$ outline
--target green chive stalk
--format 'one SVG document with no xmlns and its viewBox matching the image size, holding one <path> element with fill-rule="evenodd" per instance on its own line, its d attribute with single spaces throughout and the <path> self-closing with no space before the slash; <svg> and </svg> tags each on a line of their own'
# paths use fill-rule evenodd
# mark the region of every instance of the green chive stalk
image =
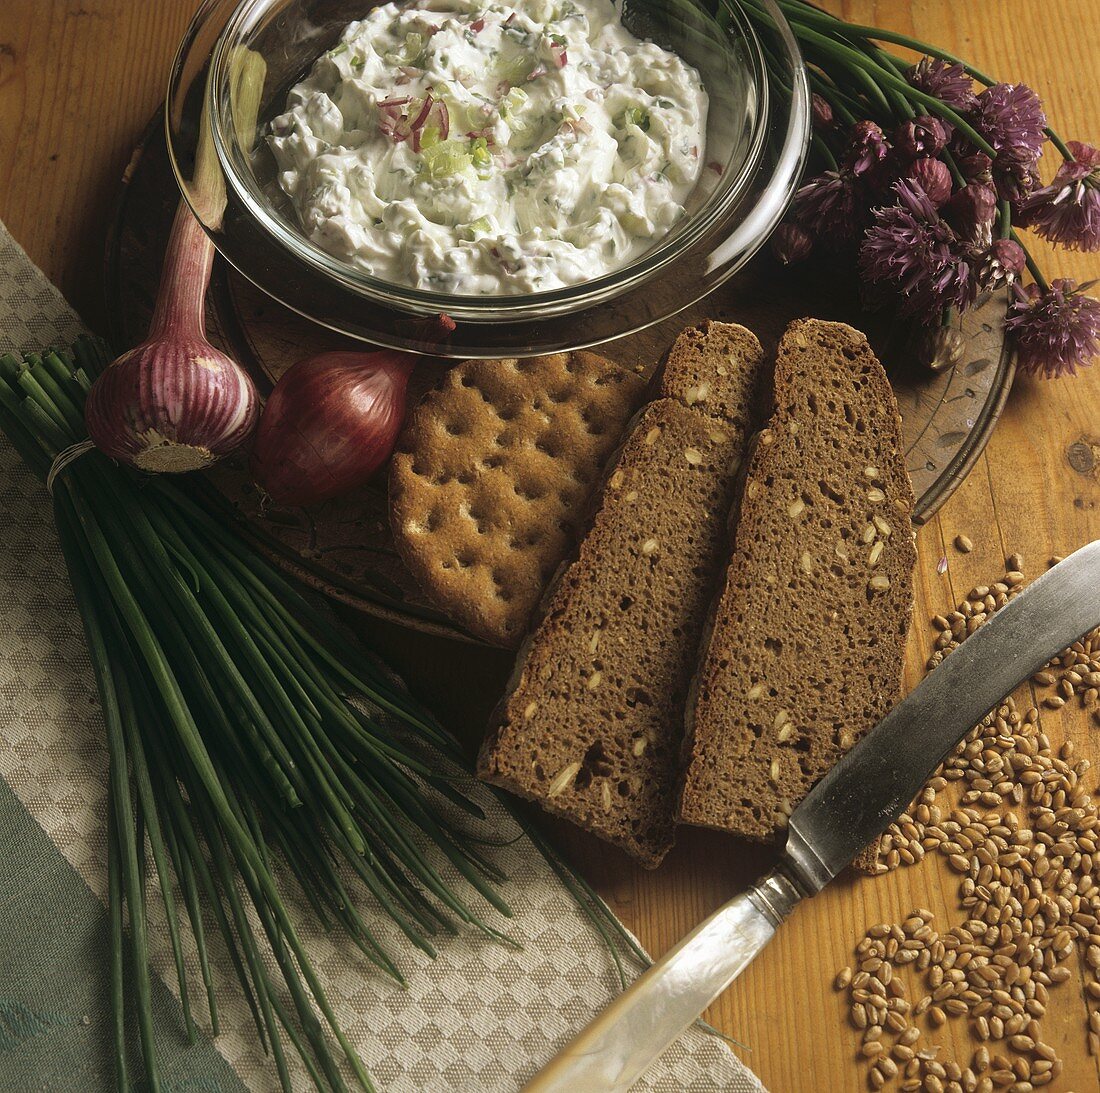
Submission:
<svg viewBox="0 0 1100 1093">
<path fill-rule="evenodd" d="M 51 484 L 55 520 L 98 683 L 108 746 L 110 984 L 118 1089 L 129 1089 L 125 1019 L 128 1000 L 136 1014 L 147 1087 L 161 1088 L 152 1018 L 147 901 L 162 901 L 182 1005 L 184 1034 L 193 1041 L 197 1031 L 180 938 L 187 923 L 197 946 L 202 994 L 215 1035 L 220 1025 L 206 931 L 216 928 L 283 1089 L 291 1089 L 288 1049 L 298 1054 L 318 1089 L 373 1088 L 369 1074 L 335 1018 L 285 895 L 288 876 L 322 927 L 340 930 L 381 973 L 402 984 L 399 962 L 370 925 L 379 912 L 394 921 L 410 944 L 433 956 L 440 939 L 468 928 L 506 945 L 509 909 L 499 890 L 505 877 L 479 847 L 493 842 L 478 825 L 485 819 L 467 757 L 456 742 L 377 660 L 338 633 L 326 612 L 257 552 L 203 482 L 141 477 L 90 449 L 67 463 L 58 456 L 84 441 L 83 398 L 110 358 L 101 342 L 85 337 L 72 350 L 0 357 L 0 428 L 36 474 Z M 595 893 L 517 816 L 532 839 L 620 960 L 619 948 L 642 960 L 644 956 Z"/>
</svg>

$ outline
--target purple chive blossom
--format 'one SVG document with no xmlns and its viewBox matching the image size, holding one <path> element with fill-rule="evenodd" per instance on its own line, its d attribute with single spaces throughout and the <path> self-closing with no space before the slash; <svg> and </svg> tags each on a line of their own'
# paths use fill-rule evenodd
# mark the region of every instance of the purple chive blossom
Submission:
<svg viewBox="0 0 1100 1093">
<path fill-rule="evenodd" d="M 1034 191 L 1020 203 L 1016 217 L 1018 224 L 1031 228 L 1046 239 L 1071 249 L 1090 251 L 1100 250 L 1100 149 L 1086 143 L 1071 141 L 1067 146 L 1074 158 L 1062 163 L 1050 185 Z"/>
<path fill-rule="evenodd" d="M 873 121 L 858 121 L 852 128 L 848 145 L 844 152 L 843 161 L 855 177 L 860 177 L 878 169 L 889 155 L 890 147 L 880 126 Z"/>
<path fill-rule="evenodd" d="M 894 143 L 899 152 L 908 159 L 937 156 L 947 144 L 949 134 L 945 125 L 937 118 L 927 115 L 921 115 L 900 125 L 896 131 Z"/>
<path fill-rule="evenodd" d="M 827 132 L 832 128 L 834 121 L 834 113 L 831 104 L 822 96 L 815 92 L 811 98 L 811 109 L 814 128 L 820 132 Z"/>
<path fill-rule="evenodd" d="M 1050 378 L 1076 374 L 1077 368 L 1089 366 L 1100 351 L 1100 302 L 1080 292 L 1073 279 L 1055 279 L 1045 293 L 1033 283 L 1024 288 L 1017 284 L 1013 289 L 1015 297 L 1004 326 L 1015 343 L 1018 368 L 1025 373 Z"/>
<path fill-rule="evenodd" d="M 772 251 L 779 262 L 784 265 L 800 262 L 809 256 L 813 247 L 813 237 L 800 225 L 790 222 L 779 224 L 771 239 Z"/>
<path fill-rule="evenodd" d="M 936 158 L 925 157 L 914 160 L 907 170 L 907 175 L 918 183 L 933 204 L 939 207 L 950 198 L 952 191 L 952 179 L 950 171 L 944 162 Z"/>
<path fill-rule="evenodd" d="M 941 210 L 943 216 L 964 241 L 981 246 L 987 246 L 991 238 L 992 228 L 997 206 L 997 195 L 991 187 L 977 183 L 970 183 L 954 193 Z"/>
<path fill-rule="evenodd" d="M 972 152 L 974 153 L 956 156 L 956 164 L 960 172 L 966 181 L 980 183 L 989 186 L 993 186 L 992 160 L 982 152 Z"/>
<path fill-rule="evenodd" d="M 997 152 L 993 167 L 998 195 L 1013 202 L 1021 201 L 1032 189 L 1037 178 L 1035 167 L 1045 141 L 1046 118 L 1040 100 L 1034 91 L 1022 84 L 996 84 L 978 95 L 977 104 L 969 116 L 970 122 Z"/>
<path fill-rule="evenodd" d="M 1025 157 L 1031 153 L 1020 155 L 1010 151 L 999 154 L 993 165 L 994 186 L 999 197 L 1017 206 L 1024 201 L 1037 185 L 1039 178 L 1035 162 Z"/>
<path fill-rule="evenodd" d="M 937 98 L 961 112 L 967 112 L 975 106 L 977 98 L 973 89 L 973 82 L 961 65 L 926 56 L 919 63 L 908 70 L 905 77 L 913 87 Z"/>
<path fill-rule="evenodd" d="M 988 88 L 978 95 L 976 105 L 970 115 L 970 121 L 998 154 L 1007 153 L 1023 162 L 1035 162 L 1041 153 L 1045 138 L 1046 117 L 1039 99 L 1035 92 L 1024 84 L 998 84 Z"/>
<path fill-rule="evenodd" d="M 860 252 L 860 268 L 865 278 L 873 283 L 890 285 L 900 296 L 899 310 L 903 314 L 914 315 L 927 322 L 938 322 L 947 307 L 966 308 L 974 301 L 976 286 L 964 248 L 955 232 L 940 216 L 934 204 L 916 182 L 903 178 L 893 187 L 900 200 L 900 204 L 875 210 L 873 225 L 867 230 Z"/>
<path fill-rule="evenodd" d="M 979 284 L 986 290 L 994 290 L 1008 283 L 1015 282 L 1026 266 L 1026 255 L 1021 245 L 1011 239 L 998 239 L 993 241 L 978 263 L 977 276 Z"/>
<path fill-rule="evenodd" d="M 861 218 L 854 186 L 854 179 L 850 172 L 836 172 L 830 171 L 810 179 L 799 188 L 793 199 L 792 210 L 794 221 L 816 237 L 839 242 L 852 238 L 857 233 Z"/>
</svg>

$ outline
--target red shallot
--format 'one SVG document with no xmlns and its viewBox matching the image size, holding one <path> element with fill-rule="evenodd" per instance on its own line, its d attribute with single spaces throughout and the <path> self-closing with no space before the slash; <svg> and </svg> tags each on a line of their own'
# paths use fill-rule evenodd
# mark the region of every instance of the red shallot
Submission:
<svg viewBox="0 0 1100 1093">
<path fill-rule="evenodd" d="M 365 484 L 390 455 L 404 419 L 408 378 L 417 359 L 413 354 L 384 350 L 368 353 L 333 351 L 297 362 L 277 382 L 264 407 L 251 456 L 252 476 L 277 504 L 300 506 L 317 504 L 349 492 Z"/>
</svg>

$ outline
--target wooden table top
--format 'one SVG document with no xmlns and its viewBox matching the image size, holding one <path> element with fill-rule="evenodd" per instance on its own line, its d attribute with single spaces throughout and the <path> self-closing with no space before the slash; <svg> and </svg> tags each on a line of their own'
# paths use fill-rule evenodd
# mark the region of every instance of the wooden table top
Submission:
<svg viewBox="0 0 1100 1093">
<path fill-rule="evenodd" d="M 171 58 L 197 0 L 5 0 L 0 6 L 0 218 L 91 323 L 103 327 L 102 256 L 105 225 L 129 153 L 162 96 Z M 931 644 L 930 616 L 951 609 L 970 587 L 999 577 L 1007 554 L 1021 552 L 1029 578 L 1043 571 L 1047 559 L 1100 536 L 1100 366 L 1072 381 L 1019 380 L 989 447 L 959 491 L 918 535 L 917 605 L 906 664 L 910 684 L 919 679 Z M 946 924 L 961 921 L 952 877 L 932 854 L 923 864 L 873 879 L 842 880 L 798 911 L 770 948 L 711 1010 L 709 1020 L 751 1048 L 740 1054 L 774 1093 L 866 1089 L 866 1068 L 856 1060 L 859 1042 L 831 980 L 870 923 L 899 921 L 911 908 L 928 907 Z M 853 21 L 884 26 L 936 42 L 1004 79 L 1026 82 L 1040 91 L 1052 122 L 1065 138 L 1100 139 L 1100 0 L 953 2 L 946 0 L 831 0 L 825 6 Z M 651 950 L 658 954 L 764 868 L 768 854 L 710 833 L 686 832 L 668 862 L 655 874 L 636 869 L 615 852 L 571 832 L 562 832 L 573 854 L 617 912 Z M 476 738 L 506 668 L 501 657 L 371 623 L 367 628 L 452 724 Z M 1097 1061 L 1086 1052 L 1086 1014 L 1077 973 L 1054 992 L 1042 1034 L 1061 1054 L 1065 1070 L 1049 1090 L 1100 1091 Z M 1057 713 L 1044 709 L 1043 726 L 1055 741 L 1071 738 L 1086 757 L 1100 759 L 1100 726 L 1072 704 Z M 1051 254 L 1041 245 L 1036 248 L 1048 271 L 1083 281 L 1100 275 L 1096 255 Z M 943 1057 L 968 1062 L 972 1050 L 964 1020 L 956 1018 L 939 1033 Z M 951 545 L 959 532 L 973 540 L 974 551 L 963 555 Z M 950 565 L 941 576 L 936 565 L 945 555 Z"/>
</svg>

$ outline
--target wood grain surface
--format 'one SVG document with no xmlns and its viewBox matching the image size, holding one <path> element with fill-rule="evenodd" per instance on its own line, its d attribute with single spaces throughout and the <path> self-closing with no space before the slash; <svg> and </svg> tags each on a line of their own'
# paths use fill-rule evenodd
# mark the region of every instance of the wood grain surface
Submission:
<svg viewBox="0 0 1100 1093">
<path fill-rule="evenodd" d="M 117 182 L 146 121 L 162 96 L 170 59 L 195 0 L 4 0 L 0 5 L 0 218 L 93 325 L 103 325 L 101 244 Z M 969 478 L 936 518 L 919 531 L 918 605 L 906 663 L 910 683 L 918 680 L 930 646 L 929 616 L 951 607 L 970 587 L 1001 575 L 1005 554 L 1021 551 L 1028 576 L 1038 575 L 1050 554 L 1063 554 L 1100 534 L 1100 367 L 1073 381 L 1019 380 L 991 443 Z M 771 948 L 711 1010 L 710 1020 L 751 1048 L 741 1054 L 774 1093 L 865 1089 L 865 1069 L 856 1062 L 857 1041 L 830 982 L 869 923 L 897 920 L 911 908 L 926 905 L 948 924 L 964 917 L 954 905 L 955 882 L 933 859 L 879 879 L 843 880 L 797 912 Z M 1001 78 L 1027 82 L 1040 90 L 1052 121 L 1064 136 L 1100 140 L 1100 0 L 1054 2 L 927 0 L 829 1 L 826 6 L 850 19 L 909 32 L 960 53 Z M 706 833 L 688 831 L 666 865 L 654 874 L 644 873 L 607 848 L 564 830 L 561 836 L 599 889 L 651 950 L 660 952 L 766 866 L 767 852 Z M 459 731 L 476 740 L 507 669 L 506 657 L 370 623 L 370 636 Z M 1066 1069 L 1050 1090 L 1100 1090 L 1097 1060 L 1088 1056 L 1080 980 L 1076 977 L 1053 993 L 1043 1035 L 1061 1053 Z M 1043 725 L 1055 740 L 1068 736 L 1094 761 L 1100 758 L 1100 728 L 1072 705 L 1056 714 L 1044 710 Z M 1084 280 L 1100 275 L 1097 256 L 1050 255 L 1038 248 L 1049 269 Z M 966 1026 L 959 1018 L 942 1029 L 943 1056 L 969 1060 Z M 951 546 L 960 531 L 976 544 L 965 556 Z M 936 573 L 941 556 L 950 562 L 945 574 Z"/>
</svg>

